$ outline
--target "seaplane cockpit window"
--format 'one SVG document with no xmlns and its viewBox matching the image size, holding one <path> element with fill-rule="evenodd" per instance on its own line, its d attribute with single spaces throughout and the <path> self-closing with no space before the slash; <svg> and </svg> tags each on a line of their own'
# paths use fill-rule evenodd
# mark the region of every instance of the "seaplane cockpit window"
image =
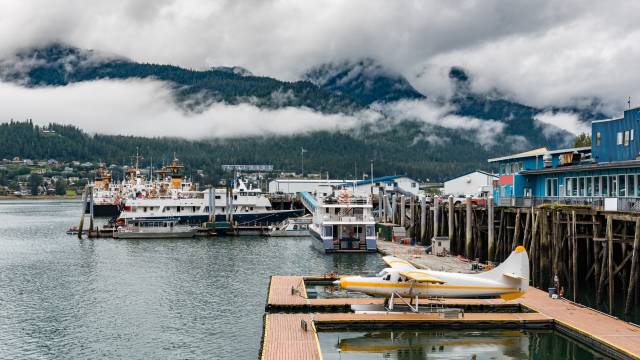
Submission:
<svg viewBox="0 0 640 360">
<path fill-rule="evenodd" d="M 383 280 L 388 281 L 390 281 L 391 277 L 391 274 L 387 274 L 383 279 Z"/>
</svg>

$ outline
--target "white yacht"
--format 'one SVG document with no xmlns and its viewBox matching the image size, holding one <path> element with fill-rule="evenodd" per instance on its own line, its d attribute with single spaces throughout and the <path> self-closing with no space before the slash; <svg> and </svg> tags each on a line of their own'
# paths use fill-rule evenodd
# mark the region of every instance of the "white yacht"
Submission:
<svg viewBox="0 0 640 360">
<path fill-rule="evenodd" d="M 162 220 L 158 219 L 153 221 L 147 220 L 133 221 L 124 226 L 119 226 L 116 230 L 113 235 L 114 238 L 123 239 L 148 239 L 171 238 L 191 238 L 195 236 L 198 228 L 187 225 L 179 225 L 176 219 L 166 219 Z"/>
<path fill-rule="evenodd" d="M 313 219 L 309 227 L 309 232 L 314 238 L 318 248 L 327 253 L 336 252 L 377 252 L 375 229 L 375 222 L 371 197 L 358 195 L 351 190 L 344 189 L 338 191 L 334 191 L 327 196 L 321 196 L 315 197 L 309 193 L 301 193 L 302 200 L 313 213 Z"/>
<path fill-rule="evenodd" d="M 265 234 L 272 237 L 295 237 L 310 236 L 308 228 L 312 221 L 312 217 L 305 215 L 306 216 L 295 218 L 290 218 L 285 220 L 279 224 L 271 226 Z"/>
</svg>

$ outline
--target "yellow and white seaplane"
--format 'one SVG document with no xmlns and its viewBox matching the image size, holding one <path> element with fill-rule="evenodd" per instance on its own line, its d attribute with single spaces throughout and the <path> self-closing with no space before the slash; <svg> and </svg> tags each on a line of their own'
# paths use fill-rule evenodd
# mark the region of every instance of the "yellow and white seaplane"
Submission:
<svg viewBox="0 0 640 360">
<path fill-rule="evenodd" d="M 372 295 L 382 295 L 392 300 L 389 304 L 389 310 L 393 309 L 393 298 L 415 298 L 417 306 L 418 298 L 456 298 L 479 297 L 499 297 L 505 300 L 517 299 L 525 293 L 528 287 L 529 263 L 527 252 L 523 246 L 518 246 L 503 263 L 491 270 L 474 274 L 446 272 L 417 268 L 407 261 L 391 256 L 387 256 L 382 259 L 391 267 L 383 269 L 376 277 L 350 276 L 342 277 L 333 284 L 349 291 L 366 293 Z"/>
</svg>

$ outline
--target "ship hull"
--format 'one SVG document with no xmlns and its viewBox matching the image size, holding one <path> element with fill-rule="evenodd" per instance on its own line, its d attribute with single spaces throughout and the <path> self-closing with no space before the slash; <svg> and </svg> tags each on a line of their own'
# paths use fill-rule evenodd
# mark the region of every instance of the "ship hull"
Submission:
<svg viewBox="0 0 640 360">
<path fill-rule="evenodd" d="M 120 208 L 118 205 L 110 204 L 94 204 L 93 211 L 94 217 L 114 217 L 118 216 L 120 212 Z M 88 214 L 90 213 L 90 204 L 88 201 L 85 206 L 85 213 Z"/>
</svg>

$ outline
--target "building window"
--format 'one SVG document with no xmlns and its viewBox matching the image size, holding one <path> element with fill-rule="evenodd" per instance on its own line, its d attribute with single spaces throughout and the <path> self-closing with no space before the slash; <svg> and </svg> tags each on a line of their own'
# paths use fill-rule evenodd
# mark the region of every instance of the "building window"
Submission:
<svg viewBox="0 0 640 360">
<path fill-rule="evenodd" d="M 626 175 L 619 175 L 618 178 L 618 196 L 623 197 L 627 196 L 626 191 Z"/>
<path fill-rule="evenodd" d="M 600 196 L 600 185 L 601 177 L 599 176 L 597 176 L 593 178 L 593 189 L 594 187 L 593 194 L 595 196 Z"/>
<path fill-rule="evenodd" d="M 591 177 L 587 177 L 586 180 L 586 196 L 589 197 L 593 196 L 592 187 L 592 179 Z"/>
<path fill-rule="evenodd" d="M 627 178 L 627 196 L 631 197 L 636 196 L 636 192 L 635 194 L 636 188 L 636 176 L 634 175 L 628 175 Z"/>
<path fill-rule="evenodd" d="M 610 183 L 609 188 L 609 192 L 610 196 L 617 196 L 617 176 L 613 175 L 615 176 L 609 176 Z"/>
<path fill-rule="evenodd" d="M 603 176 L 602 178 L 601 176 L 601 196 L 608 196 L 608 178 L 607 176 Z"/>
<path fill-rule="evenodd" d="M 634 129 L 631 129 L 630 132 L 630 141 L 633 141 L 634 139 Z"/>
<path fill-rule="evenodd" d="M 584 177 L 580 177 L 579 179 L 578 177 L 578 196 L 583 197 L 585 196 L 585 179 Z"/>
<path fill-rule="evenodd" d="M 624 146 L 629 146 L 630 131 L 625 131 L 624 134 Z"/>
<path fill-rule="evenodd" d="M 596 131 L 596 136 L 595 143 L 596 141 L 596 146 L 600 146 L 601 142 L 601 132 L 599 131 L 597 133 Z"/>
<path fill-rule="evenodd" d="M 622 132 L 618 132 L 617 135 L 617 145 L 622 145 L 623 143 L 623 134 Z"/>
</svg>

